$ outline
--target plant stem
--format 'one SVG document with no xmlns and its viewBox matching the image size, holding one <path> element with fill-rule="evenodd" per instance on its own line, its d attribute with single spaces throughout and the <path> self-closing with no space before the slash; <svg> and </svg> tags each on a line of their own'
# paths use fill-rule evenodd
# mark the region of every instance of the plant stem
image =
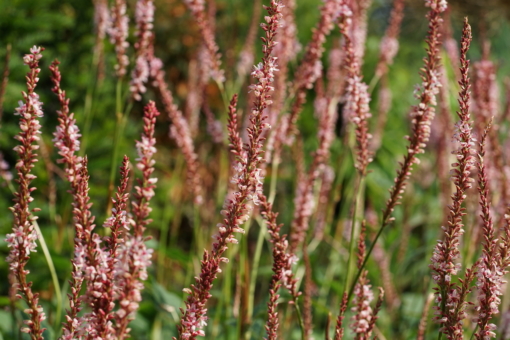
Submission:
<svg viewBox="0 0 510 340">
<path fill-rule="evenodd" d="M 297 296 L 293 296 L 293 302 L 300 327 L 301 331 L 301 339 L 303 340 L 307 340 L 306 338 L 304 322 L 302 316 L 302 315 L 298 302 L 298 298 Z"/>
<path fill-rule="evenodd" d="M 363 186 L 364 186 L 365 176 L 360 174 L 358 177 L 357 182 L 355 186 L 355 197 L 351 227 L 350 239 L 349 254 L 347 264 L 347 271 L 345 281 L 344 290 L 346 290 L 350 283 L 351 279 L 353 263 L 356 254 L 355 254 L 357 242 L 357 238 L 359 234 L 359 226 L 357 222 L 358 210 L 360 206 L 363 196 L 364 191 Z"/>
<path fill-rule="evenodd" d="M 42 249 L 49 268 L 53 283 L 55 291 L 56 303 L 56 309 L 55 320 L 57 327 L 60 325 L 61 319 L 60 321 L 62 310 L 62 305 L 63 303 L 60 286 L 53 261 L 50 253 L 37 221 L 33 221 L 34 228 L 36 232 Z"/>
<path fill-rule="evenodd" d="M 270 189 L 268 198 L 268 202 L 271 204 L 273 203 L 275 198 L 276 192 L 276 188 L 278 176 L 278 172 L 279 162 L 273 162 L 271 172 L 271 176 Z"/>
<path fill-rule="evenodd" d="M 247 319 L 251 321 L 253 314 L 254 298 L 256 281 L 263 245 L 267 231 L 266 223 L 259 217 L 257 221 L 260 227 L 255 250 L 255 253 L 252 260 L 252 265 L 250 277 L 249 289 L 248 304 L 247 308 L 248 314 Z M 247 331 L 246 339 L 250 339 L 251 331 Z"/>
<path fill-rule="evenodd" d="M 116 123 L 114 135 L 113 149 L 113 153 L 112 155 L 110 173 L 108 189 L 108 196 L 107 194 L 108 201 L 106 215 L 109 216 L 109 212 L 111 211 L 112 205 L 110 198 L 113 192 L 115 179 L 117 171 L 117 160 L 119 152 L 120 142 L 120 137 L 122 133 L 123 123 L 123 117 L 124 115 L 122 109 L 122 78 L 119 78 L 117 82 L 116 89 Z"/>
<path fill-rule="evenodd" d="M 91 69 L 94 76 L 90 77 L 90 79 L 85 97 L 85 105 L 83 114 L 85 117 L 84 127 L 82 137 L 82 141 L 80 151 L 80 156 L 84 156 L 86 151 L 93 115 L 92 106 L 93 100 L 95 95 L 97 75 L 98 71 L 99 59 L 100 51 L 96 48 L 94 51 Z"/>
</svg>

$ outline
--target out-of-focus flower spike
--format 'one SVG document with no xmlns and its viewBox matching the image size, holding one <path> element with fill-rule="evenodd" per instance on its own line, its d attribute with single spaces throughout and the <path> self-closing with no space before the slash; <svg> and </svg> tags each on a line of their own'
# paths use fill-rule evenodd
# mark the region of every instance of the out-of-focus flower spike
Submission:
<svg viewBox="0 0 510 340">
<path fill-rule="evenodd" d="M 210 77 L 219 84 L 222 84 L 225 80 L 224 71 L 221 67 L 221 55 L 219 52 L 219 48 L 215 40 L 213 27 L 205 10 L 205 5 L 204 0 L 184 0 L 185 5 L 186 4 L 197 23 L 205 46 L 208 54 L 206 60 L 202 61 L 210 64 Z"/>
<path fill-rule="evenodd" d="M 369 107 L 370 97 L 368 93 L 368 86 L 363 82 L 361 72 L 361 58 L 356 53 L 352 35 L 354 31 L 352 27 L 353 21 L 350 14 L 351 11 L 346 11 L 340 17 L 339 24 L 340 30 L 344 37 L 345 65 L 347 72 L 346 105 L 346 114 L 356 126 L 355 131 L 356 135 L 357 147 L 356 167 L 361 177 L 364 177 L 367 172 L 367 166 L 372 160 L 372 155 L 369 146 L 369 142 L 372 137 L 368 132 L 368 120 L 371 116 Z"/>
<path fill-rule="evenodd" d="M 320 117 L 318 135 L 319 145 L 313 156 L 313 160 L 307 173 L 296 190 L 296 194 L 294 200 L 295 206 L 294 217 L 291 226 L 290 246 L 289 247 L 291 253 L 295 253 L 305 238 L 306 233 L 309 227 L 310 219 L 313 213 L 315 204 L 314 191 L 314 187 L 317 180 L 322 173 L 330 153 L 329 149 L 334 137 L 334 128 L 337 115 L 336 106 L 336 101 L 324 98 L 325 104 L 321 105 L 322 111 L 317 113 Z"/>
<path fill-rule="evenodd" d="M 422 314 L 418 328 L 418 331 L 417 340 L 423 340 L 425 339 L 425 335 L 427 328 L 427 322 L 429 318 L 429 314 L 430 308 L 431 305 L 434 300 L 434 295 L 435 294 L 432 293 L 428 294 L 428 295 L 423 308 Z"/>
<path fill-rule="evenodd" d="M 400 28 L 404 13 L 404 9 L 405 5 L 404 0 L 393 0 L 393 7 L 390 16 L 390 21 L 380 44 L 379 59 L 375 73 L 376 77 L 381 77 L 388 72 L 388 66 L 393 64 L 394 58 L 398 52 L 399 46 L 398 38 L 400 33 Z"/>
<path fill-rule="evenodd" d="M 9 65 L 11 54 L 11 44 L 7 44 L 6 48 L 6 52 L 4 62 L 2 76 L 0 86 L 0 125 L 2 120 L 3 114 L 3 106 L 5 94 L 8 82 L 10 68 Z"/>
<path fill-rule="evenodd" d="M 187 167 L 187 181 L 195 203 L 200 205 L 203 201 L 201 186 L 201 181 L 198 172 L 199 163 L 198 162 L 198 157 L 195 151 L 194 145 L 188 123 L 182 113 L 174 103 L 173 96 L 165 81 L 165 73 L 163 70 L 163 65 L 160 59 L 155 57 L 151 53 L 150 62 L 151 78 L 153 79 L 153 83 L 160 95 L 166 112 L 172 123 L 170 130 L 170 136 L 174 139 L 184 155 Z"/>
<path fill-rule="evenodd" d="M 137 41 L 134 46 L 136 53 L 135 65 L 132 71 L 130 86 L 131 95 L 135 100 L 140 101 L 141 99 L 141 95 L 146 92 L 146 87 L 145 85 L 148 81 L 150 74 L 150 67 L 149 63 L 150 51 L 150 45 L 153 41 L 153 35 L 152 31 L 153 27 L 154 15 L 155 8 L 152 0 L 138 0 L 136 4 L 135 18 L 136 24 L 136 29 L 135 36 L 137 37 Z"/>
<path fill-rule="evenodd" d="M 312 37 L 309 44 L 307 45 L 303 59 L 296 71 L 292 89 L 290 97 L 295 97 L 289 113 L 282 118 L 286 128 L 283 135 L 278 138 L 283 138 L 282 142 L 286 144 L 292 143 L 293 137 L 296 133 L 296 123 L 299 115 L 306 100 L 306 90 L 312 88 L 315 81 L 321 76 L 322 70 L 322 64 L 320 60 L 324 50 L 324 45 L 326 38 L 334 27 L 335 20 L 342 14 L 346 15 L 350 10 L 342 0 L 325 0 L 321 9 L 321 13 L 319 21 L 317 25 L 313 30 Z M 281 145 L 281 143 L 276 144 Z"/>
<path fill-rule="evenodd" d="M 126 53 L 129 46 L 127 40 L 129 33 L 129 19 L 126 12 L 126 4 L 125 0 L 115 0 L 111 10 L 111 21 L 107 31 L 110 37 L 110 41 L 115 47 L 117 62 L 115 66 L 116 73 L 119 78 L 123 77 L 126 73 L 126 69 L 129 63 L 128 57 Z"/>
</svg>

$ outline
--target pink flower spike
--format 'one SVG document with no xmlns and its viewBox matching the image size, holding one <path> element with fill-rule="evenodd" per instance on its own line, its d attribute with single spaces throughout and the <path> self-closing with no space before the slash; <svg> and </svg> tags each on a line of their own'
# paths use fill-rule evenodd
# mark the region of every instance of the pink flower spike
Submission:
<svg viewBox="0 0 510 340">
<path fill-rule="evenodd" d="M 30 334 L 33 340 L 42 340 L 43 329 L 41 324 L 46 318 L 42 308 L 39 304 L 39 296 L 31 290 L 32 282 L 26 281 L 30 270 L 25 269 L 32 252 L 36 252 L 37 245 L 36 241 L 38 237 L 34 227 L 35 218 L 32 214 L 37 208 L 30 209 L 29 205 L 33 200 L 30 193 L 36 188 L 29 185 L 35 177 L 31 172 L 37 159 L 36 147 L 35 143 L 39 138 L 41 125 L 38 120 L 43 114 L 38 95 L 34 91 L 38 83 L 39 61 L 42 57 L 43 48 L 35 46 L 30 49 L 31 53 L 24 56 L 23 61 L 30 69 L 26 76 L 27 84 L 27 93 L 23 92 L 23 101 L 20 101 L 20 105 L 16 110 L 16 114 L 20 116 L 20 121 L 19 125 L 21 130 L 15 138 L 21 143 L 14 149 L 18 155 L 18 161 L 16 165 L 18 189 L 14 194 L 14 206 L 10 208 L 14 216 L 12 233 L 6 235 L 6 241 L 10 251 L 6 260 L 9 264 L 9 269 L 16 279 L 15 289 L 21 292 L 18 297 L 24 299 L 28 306 L 26 313 L 30 316 L 30 320 L 24 320 L 27 327 L 21 328 L 22 332 Z"/>
</svg>

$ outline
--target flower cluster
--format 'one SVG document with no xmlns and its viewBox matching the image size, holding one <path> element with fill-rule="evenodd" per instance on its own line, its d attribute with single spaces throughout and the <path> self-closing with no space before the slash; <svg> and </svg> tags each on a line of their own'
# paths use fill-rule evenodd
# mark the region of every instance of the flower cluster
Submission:
<svg viewBox="0 0 510 340">
<path fill-rule="evenodd" d="M 210 75 L 213 80 L 220 84 L 225 81 L 224 71 L 221 68 L 221 55 L 219 52 L 219 48 L 215 40 L 212 24 L 208 19 L 205 10 L 204 0 L 185 0 L 185 2 L 196 21 L 199 27 L 200 32 L 202 36 L 203 42 L 207 51 L 207 58 L 203 61 L 208 64 L 210 71 Z"/>
<path fill-rule="evenodd" d="M 391 65 L 398 51 L 399 47 L 398 37 L 400 32 L 400 26 L 404 15 L 403 11 L 405 5 L 403 0 L 394 0 L 389 24 L 383 37 L 380 44 L 380 55 L 376 70 L 376 75 L 380 77 L 387 73 L 388 65 Z"/>
<path fill-rule="evenodd" d="M 136 142 L 138 156 L 136 166 L 143 173 L 135 187 L 134 200 L 132 200 L 132 217 L 124 220 L 122 225 L 127 231 L 132 226 L 133 231 L 126 234 L 123 242 L 118 245 L 116 252 L 110 253 L 112 257 L 118 259 L 113 263 L 116 298 L 119 302 L 119 307 L 114 316 L 117 339 L 123 339 L 129 337 L 129 322 L 134 319 L 134 315 L 138 308 L 143 288 L 143 282 L 148 278 L 147 269 L 151 264 L 152 249 L 148 249 L 143 235 L 147 225 L 151 222 L 149 215 L 151 211 L 149 203 L 154 195 L 155 184 L 158 180 L 153 175 L 155 162 L 154 158 L 156 140 L 154 136 L 156 120 L 159 113 L 154 102 L 150 101 L 144 108 L 144 125 L 141 140 Z M 118 209 L 125 212 L 125 208 L 119 205 Z M 116 235 L 112 230 L 112 236 Z"/>
<path fill-rule="evenodd" d="M 298 116 L 306 100 L 306 90 L 312 88 L 314 83 L 321 74 L 321 65 L 320 60 L 324 51 L 324 45 L 326 38 L 334 27 L 335 22 L 339 16 L 351 13 L 349 8 L 345 4 L 343 0 L 325 0 L 324 4 L 321 8 L 320 18 L 317 26 L 313 30 L 311 41 L 306 47 L 305 54 L 301 63 L 296 72 L 291 97 L 295 97 L 289 114 L 283 118 L 288 121 L 285 123 L 287 128 L 283 136 L 279 136 L 288 144 L 292 142 L 293 136 L 296 132 L 296 124 Z"/>
<path fill-rule="evenodd" d="M 226 199 L 222 213 L 224 217 L 223 222 L 218 224 L 218 231 L 211 251 L 205 251 L 203 256 L 200 275 L 195 278 L 195 284 L 185 291 L 189 294 L 181 321 L 178 327 L 179 339 L 194 339 L 198 336 L 205 336 L 203 328 L 206 324 L 207 318 L 205 305 L 211 296 L 210 291 L 217 274 L 221 272 L 220 263 L 229 261 L 222 256 L 227 249 L 229 243 L 237 243 L 234 233 L 245 231 L 240 226 L 249 218 L 250 208 L 250 202 L 258 204 L 260 199 L 262 179 L 260 165 L 262 158 L 263 133 L 268 127 L 265 121 L 264 111 L 271 103 L 272 82 L 276 68 L 276 60 L 271 55 L 273 49 L 276 44 L 275 37 L 281 15 L 281 2 L 273 0 L 270 6 L 266 7 L 268 14 L 265 18 L 266 22 L 261 25 L 266 34 L 262 39 L 264 43 L 262 64 L 254 69 L 253 74 L 259 81 L 250 88 L 255 92 L 255 100 L 250 116 L 250 126 L 247 130 L 249 142 L 243 145 L 237 130 L 237 118 L 235 109 L 236 97 L 233 98 L 229 110 L 229 138 L 232 150 L 237 159 L 235 166 L 235 173 L 231 181 L 237 185 L 231 199 Z"/>
<path fill-rule="evenodd" d="M 291 233 L 290 252 L 294 254 L 304 240 L 308 229 L 315 205 L 314 198 L 314 188 L 317 180 L 323 172 L 329 156 L 329 149 L 334 137 L 334 123 L 337 117 L 337 113 L 335 109 L 334 101 L 325 98 L 325 104 L 322 108 L 322 112 L 317 112 L 320 116 L 318 135 L 319 144 L 318 148 L 313 155 L 313 160 L 307 173 L 299 183 L 294 200 L 295 206 L 294 216 L 291 226 Z"/>
<path fill-rule="evenodd" d="M 431 262 L 430 268 L 434 271 L 432 276 L 437 284 L 436 293 L 436 300 L 438 304 L 436 311 L 436 320 L 443 324 L 442 331 L 450 339 L 461 339 L 463 333 L 458 331 L 462 329 L 461 321 L 465 316 L 464 307 L 466 303 L 465 298 L 470 289 L 469 285 L 475 273 L 472 269 L 467 270 L 465 278 L 460 287 L 454 283 L 453 278 L 458 272 L 461 266 L 457 261 L 460 255 L 459 249 L 460 237 L 464 233 L 462 219 L 465 214 L 462 204 L 466 196 L 466 191 L 472 187 L 473 180 L 470 176 L 471 170 L 475 165 L 474 148 L 474 140 L 471 134 L 471 124 L 469 110 L 470 97 L 469 62 L 466 56 L 471 40 L 471 29 L 466 19 L 463 31 L 461 46 L 460 70 L 461 74 L 459 98 L 460 109 L 457 114 L 460 120 L 454 138 L 461 146 L 451 153 L 456 154 L 457 162 L 452 164 L 452 180 L 455 184 L 456 190 L 452 197 L 452 203 L 449 207 L 448 225 L 442 228 L 445 232 L 445 238 L 437 243 Z"/>
<path fill-rule="evenodd" d="M 411 174 L 413 165 L 419 163 L 417 155 L 424 152 L 424 148 L 429 140 L 430 134 L 430 126 L 435 114 L 436 96 L 438 89 L 441 85 L 438 79 L 438 69 L 440 62 L 439 45 L 440 30 L 442 21 L 441 14 L 446 8 L 439 4 L 445 2 L 441 0 L 427 0 L 426 3 L 431 5 L 431 10 L 426 17 L 429 19 L 429 28 L 426 40 L 427 46 L 427 55 L 424 59 L 425 64 L 421 74 L 422 82 L 420 90 L 416 93 L 419 100 L 419 104 L 413 108 L 411 115 L 412 121 L 412 135 L 407 137 L 409 144 L 406 155 L 401 163 L 401 167 L 398 171 L 394 186 L 390 190 L 390 197 L 387 202 L 386 207 L 383 213 L 383 226 L 388 225 L 393 219 L 391 215 L 395 207 L 398 203 L 406 187 L 406 182 Z"/>
<path fill-rule="evenodd" d="M 477 339 L 481 340 L 490 339 L 496 337 L 495 331 L 497 327 L 495 324 L 489 322 L 493 315 L 498 314 L 501 301 L 500 297 L 503 293 L 503 287 L 506 282 L 504 279 L 505 269 L 501 267 L 500 254 L 498 251 L 498 241 L 496 237 L 496 231 L 494 227 L 490 209 L 488 177 L 484 162 L 485 150 L 485 142 L 491 126 L 489 125 L 485 130 L 480 142 L 480 151 L 478 155 L 478 188 L 480 195 L 480 205 L 482 210 L 483 230 L 485 240 L 483 250 L 478 269 L 478 279 L 477 283 L 478 291 L 478 304 L 476 308 L 478 315 L 477 321 L 478 325 L 478 331 L 475 335 Z"/>
<path fill-rule="evenodd" d="M 134 187 L 136 191 L 134 195 L 133 209 L 134 219 L 131 220 L 131 224 L 135 230 L 136 236 L 141 236 L 150 220 L 147 219 L 151 211 L 149 206 L 149 202 L 154 195 L 154 191 L 157 178 L 151 177 L 154 171 L 155 160 L 153 158 L 156 151 L 155 145 L 156 141 L 154 136 L 156 120 L 160 113 L 159 113 L 154 102 L 150 101 L 145 107 L 144 122 L 144 131 L 141 140 L 136 142 L 136 146 L 138 154 L 136 167 L 142 172 L 142 179 L 140 179 L 138 185 Z"/>
<path fill-rule="evenodd" d="M 110 15 L 108 7 L 108 4 L 106 0 L 94 0 L 94 19 L 96 30 L 97 39 L 101 41 L 106 38 L 106 34 L 110 28 Z"/>
<path fill-rule="evenodd" d="M 278 291 L 282 284 L 286 282 L 288 286 L 288 279 L 292 274 L 287 273 L 292 265 L 292 256 L 288 251 L 288 242 L 285 235 L 280 235 L 280 230 L 282 225 L 277 224 L 276 218 L 278 214 L 273 212 L 271 205 L 264 196 L 261 205 L 262 212 L 261 213 L 266 221 L 269 233 L 271 238 L 270 241 L 273 245 L 273 274 L 269 290 L 270 296 L 268 304 L 268 318 L 266 325 L 267 336 L 266 340 L 276 340 L 278 332 L 279 322 L 277 309 L 279 296 Z M 291 284 L 290 288 L 292 294 L 295 286 Z"/>
<path fill-rule="evenodd" d="M 368 132 L 368 120 L 371 116 L 369 107 L 370 97 L 368 93 L 368 87 L 362 80 L 360 65 L 360 56 L 356 55 L 352 37 L 351 35 L 353 31 L 350 11 L 344 11 L 341 17 L 339 25 L 345 40 L 345 66 L 347 70 L 347 86 L 345 95 L 346 107 L 346 114 L 356 126 L 355 130 L 357 143 L 357 162 L 356 167 L 361 176 L 365 176 L 368 164 L 372 161 L 371 152 L 369 149 L 369 141 L 372 137 Z"/>
<path fill-rule="evenodd" d="M 154 12 L 154 5 L 152 0 L 138 0 L 136 4 L 136 15 L 135 19 L 137 28 L 135 35 L 139 40 L 135 43 L 136 57 L 135 66 L 132 71 L 132 78 L 130 84 L 130 89 L 132 96 L 135 100 L 141 100 L 141 94 L 145 93 L 146 89 L 145 85 L 148 81 L 150 73 L 149 58 L 149 54 L 150 44 L 153 37 L 152 28 L 153 28 Z"/>
<path fill-rule="evenodd" d="M 30 315 L 30 320 L 25 320 L 26 327 L 22 328 L 22 332 L 29 333 L 34 340 L 42 340 L 43 329 L 40 324 L 47 318 L 42 308 L 39 304 L 39 295 L 31 290 L 32 283 L 27 281 L 29 270 L 25 268 L 32 252 L 36 252 L 37 245 L 36 241 L 38 237 L 34 226 L 36 218 L 31 213 L 38 211 L 37 207 L 31 210 L 29 206 L 33 199 L 30 193 L 36 189 L 30 185 L 35 176 L 30 172 L 37 160 L 37 152 L 38 146 L 33 144 L 39 139 L 41 125 L 37 119 L 43 116 L 42 104 L 39 100 L 39 96 L 34 92 L 39 78 L 39 61 L 42 57 L 42 48 L 35 46 L 30 49 L 31 53 L 24 56 L 23 60 L 30 70 L 27 75 L 27 92 L 23 92 L 23 101 L 19 101 L 19 106 L 14 114 L 20 116 L 20 132 L 15 138 L 21 143 L 13 149 L 18 153 L 18 160 L 15 166 L 17 174 L 16 182 L 20 185 L 15 193 L 14 205 L 11 209 L 14 219 L 12 233 L 6 235 L 6 241 L 10 251 L 6 260 L 9 264 L 9 269 L 16 279 L 15 289 L 22 294 L 16 294 L 17 298 L 24 298 L 28 306 L 25 312 Z"/>
<path fill-rule="evenodd" d="M 128 66 L 129 62 L 128 56 L 126 55 L 126 51 L 129 46 L 127 40 L 129 33 L 129 26 L 128 28 L 129 19 L 126 13 L 126 4 L 125 0 L 115 0 L 111 12 L 111 21 L 107 31 L 110 37 L 111 44 L 114 44 L 117 58 L 117 63 L 115 66 L 116 72 L 118 77 L 123 77 L 126 73 L 126 67 Z"/>
<path fill-rule="evenodd" d="M 159 58 L 151 57 L 150 65 L 151 75 L 153 82 L 159 93 L 168 116 L 172 122 L 170 129 L 170 135 L 176 142 L 182 151 L 187 165 L 187 180 L 194 197 L 194 203 L 201 204 L 203 200 L 201 190 L 200 179 L 198 173 L 198 158 L 195 150 L 188 123 L 182 113 L 174 103 L 172 93 L 169 89 L 165 81 L 165 73 L 162 68 L 162 63 Z"/>
<path fill-rule="evenodd" d="M 382 301 L 384 296 L 384 290 L 379 287 L 379 295 L 376 306 L 373 310 L 370 305 L 370 304 L 374 297 L 368 277 L 368 271 L 364 270 L 354 288 L 354 298 L 352 310 L 354 314 L 352 318 L 351 328 L 356 335 L 356 339 L 365 340 L 369 340 L 377 319 L 377 315 L 382 305 Z M 365 221 L 362 221 L 360 236 L 358 242 L 358 269 L 362 269 L 366 254 L 365 238 L 366 230 Z M 342 314 L 342 309 L 347 307 L 347 304 L 342 303 L 340 317 Z M 339 329 L 338 321 L 341 325 L 342 320 L 340 318 L 337 322 L 337 331 Z"/>
</svg>

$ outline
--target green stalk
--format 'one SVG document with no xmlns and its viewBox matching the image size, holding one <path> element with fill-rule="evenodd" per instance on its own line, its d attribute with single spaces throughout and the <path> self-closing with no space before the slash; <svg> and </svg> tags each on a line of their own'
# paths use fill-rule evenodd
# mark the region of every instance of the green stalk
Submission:
<svg viewBox="0 0 510 340">
<path fill-rule="evenodd" d="M 124 115 L 122 109 L 122 78 L 119 78 L 117 82 L 116 91 L 116 123 L 114 136 L 113 151 L 111 162 L 110 174 L 109 179 L 108 192 L 107 197 L 110 198 L 112 195 L 114 188 L 114 184 L 116 176 L 117 170 L 117 162 L 119 151 L 122 132 L 125 125 L 124 119 Z M 107 209 L 106 214 L 108 216 L 112 206 L 112 203 L 110 199 L 108 199 Z"/>
<path fill-rule="evenodd" d="M 56 325 L 60 325 L 60 321 L 61 317 L 63 300 L 62 299 L 61 290 L 60 286 L 53 261 L 43 235 L 37 222 L 34 219 L 33 225 L 36 232 L 42 249 L 49 268 L 55 290 L 56 304 L 57 305 L 55 317 Z"/>
<path fill-rule="evenodd" d="M 364 186 L 365 176 L 360 174 L 358 178 L 356 183 L 355 190 L 356 195 L 354 203 L 352 220 L 351 227 L 349 254 L 347 264 L 347 271 L 345 281 L 344 290 L 346 290 L 350 283 L 351 279 L 354 257 L 355 259 L 356 253 L 355 255 L 356 250 L 357 240 L 359 233 L 359 224 L 357 223 L 358 209 L 360 208 L 360 204 L 363 199 L 364 190 Z"/>
<path fill-rule="evenodd" d="M 151 339 L 154 340 L 162 340 L 162 321 L 159 313 L 158 313 L 153 324 L 151 335 Z"/>
<path fill-rule="evenodd" d="M 369 85 L 368 90 L 369 95 L 372 95 L 374 89 L 381 78 L 381 76 L 379 75 L 374 75 L 371 80 Z"/>
<path fill-rule="evenodd" d="M 241 291 L 240 295 L 243 296 L 246 286 L 244 278 L 249 270 L 248 265 L 248 254 L 247 237 L 242 237 L 244 238 L 240 241 L 239 250 L 239 271 L 237 275 L 235 284 L 236 286 L 236 292 Z M 243 339 L 244 320 L 243 310 L 244 312 L 245 308 L 240 308 L 238 318 L 236 325 L 236 339 Z M 229 273 L 232 277 L 232 266 L 228 269 L 231 271 Z M 238 285 L 241 281 L 244 285 Z M 237 280 L 238 277 L 241 280 Z M 244 339 L 248 339 L 245 336 Z M 231 305 L 227 305 L 228 307 Z M 231 285 L 228 286 L 231 287 Z"/>
<path fill-rule="evenodd" d="M 276 189 L 278 173 L 279 162 L 273 162 L 272 168 L 271 171 L 271 175 L 270 190 L 268 198 L 268 202 L 272 204 L 274 200 L 276 193 Z"/>
<path fill-rule="evenodd" d="M 94 76 L 90 78 L 85 97 L 85 105 L 83 114 L 85 117 L 84 127 L 82 135 L 82 140 L 81 147 L 79 152 L 80 156 L 84 156 L 86 151 L 89 134 L 93 116 L 92 105 L 95 94 L 97 76 L 99 64 L 99 57 L 100 53 L 98 48 L 95 48 L 94 51 L 91 69 Z"/>
<path fill-rule="evenodd" d="M 251 320 L 253 315 L 254 297 L 255 292 L 256 280 L 258 274 L 258 270 L 263 246 L 264 239 L 267 232 L 267 228 L 265 223 L 260 216 L 257 220 L 260 227 L 256 245 L 255 253 L 253 257 L 253 263 L 250 276 L 249 291 L 247 311 L 248 311 L 248 320 Z M 251 335 L 251 331 L 247 331 L 245 339 L 250 339 Z"/>
<path fill-rule="evenodd" d="M 158 282 L 163 282 L 164 266 L 164 261 L 166 257 L 167 244 L 168 238 L 168 226 L 170 221 L 171 215 L 169 207 L 171 202 L 170 199 L 167 199 L 164 206 L 164 210 L 163 215 L 161 219 L 160 232 L 160 238 L 158 247 L 157 270 L 157 274 Z"/>
<path fill-rule="evenodd" d="M 301 340 L 307 340 L 306 338 L 304 322 L 303 320 L 301 311 L 297 300 L 299 298 L 294 296 L 293 299 L 294 305 L 298 319 L 301 331 Z"/>
<path fill-rule="evenodd" d="M 477 332 L 479 325 L 477 324 L 473 332 L 470 337 L 470 340 L 473 340 L 476 332 Z M 442 334 L 441 332 L 440 335 Z"/>
<path fill-rule="evenodd" d="M 351 285 L 350 288 L 347 301 L 349 302 L 352 297 L 352 295 L 354 291 L 355 286 L 361 275 L 362 271 L 363 271 L 374 248 L 381 234 L 384 229 L 389 223 L 390 222 L 385 222 L 383 221 L 370 247 L 367 252 L 364 260 L 362 264 L 358 270 L 354 279 L 354 280 Z"/>
</svg>

